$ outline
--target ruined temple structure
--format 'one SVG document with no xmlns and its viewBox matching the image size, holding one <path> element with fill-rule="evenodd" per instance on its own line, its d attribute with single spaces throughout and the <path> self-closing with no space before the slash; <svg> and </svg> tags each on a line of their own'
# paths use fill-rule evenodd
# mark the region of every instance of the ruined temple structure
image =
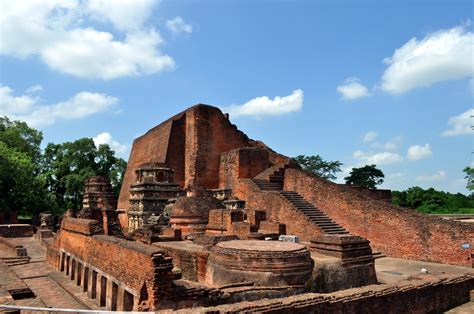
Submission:
<svg viewBox="0 0 474 314">
<path fill-rule="evenodd" d="M 389 190 L 367 190 L 329 182 L 303 170 L 290 158 L 277 153 L 261 142 L 251 139 L 230 122 L 229 117 L 217 108 L 201 104 L 192 107 L 159 124 L 134 141 L 117 204 L 113 201 L 110 186 L 104 178 L 94 177 L 87 180 L 82 212 L 76 217 L 64 217 L 59 233 L 37 238 L 46 251 L 46 259 L 56 270 L 55 276 L 73 281 L 87 299 L 91 309 L 124 310 L 179 310 L 205 313 L 250 312 L 313 312 L 317 313 L 368 312 L 410 313 L 439 312 L 469 301 L 469 293 L 474 287 L 474 275 L 470 270 L 472 259 L 469 250 L 462 250 L 463 244 L 472 243 L 474 236 L 473 224 L 431 217 L 391 204 Z M 465 273 L 414 274 L 395 280 L 396 272 L 378 272 L 375 266 L 385 256 L 396 258 L 455 265 Z M 0 225 L 0 235 L 12 235 L 12 229 Z M 71 291 L 70 295 L 78 296 L 80 292 Z"/>
<path fill-rule="evenodd" d="M 104 231 L 106 235 L 113 235 L 120 236 L 122 233 L 118 220 L 118 216 L 116 210 L 117 201 L 109 181 L 105 178 L 101 176 L 94 176 L 89 178 L 85 182 L 85 189 L 83 197 L 83 206 L 81 210 L 77 215 L 78 218 L 89 219 L 93 219 L 101 222 Z"/>
<path fill-rule="evenodd" d="M 130 185 L 130 190 L 129 205 L 127 213 L 128 219 L 128 230 L 132 231 L 149 224 L 167 224 L 169 218 L 164 210 L 169 201 L 179 196 L 181 191 L 179 185 L 173 183 L 173 170 L 160 163 L 149 162 L 141 165 L 135 171 L 135 183 Z"/>
</svg>

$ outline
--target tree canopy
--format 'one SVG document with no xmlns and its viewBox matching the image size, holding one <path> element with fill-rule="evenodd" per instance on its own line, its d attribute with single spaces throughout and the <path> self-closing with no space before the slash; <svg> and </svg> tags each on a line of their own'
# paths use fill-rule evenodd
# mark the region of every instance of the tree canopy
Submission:
<svg viewBox="0 0 474 314">
<path fill-rule="evenodd" d="M 463 169 L 463 173 L 464 171 L 466 174 L 465 179 L 467 180 L 467 184 L 466 188 L 471 191 L 473 191 L 474 189 L 474 168 L 470 167 L 467 167 Z"/>
<path fill-rule="evenodd" d="M 41 156 L 40 144 L 42 140 L 42 133 L 33 129 L 28 127 L 26 123 L 17 121 L 11 121 L 6 117 L 0 117 L 0 211 L 8 212 L 11 211 L 29 211 L 35 213 L 47 209 L 46 192 L 43 187 L 44 183 L 38 175 L 42 171 L 39 163 Z"/>
<path fill-rule="evenodd" d="M 336 180 L 336 174 L 341 171 L 340 167 L 344 164 L 338 161 L 324 161 L 320 155 L 312 156 L 299 155 L 294 158 L 304 170 L 311 172 L 320 177 L 325 179 L 332 180 Z"/>
<path fill-rule="evenodd" d="M 345 177 L 346 184 L 371 189 L 375 189 L 377 184 L 378 185 L 382 184 L 384 180 L 383 181 L 384 176 L 383 172 L 374 165 L 368 165 L 358 168 L 353 168 L 350 173 L 348 177 Z"/>
<path fill-rule="evenodd" d="M 61 144 L 55 144 L 49 143 L 44 150 L 43 167 L 42 175 L 49 191 L 54 198 L 54 204 L 56 208 L 61 209 L 70 208 L 78 210 L 81 206 L 84 187 L 84 181 L 89 177 L 97 175 L 103 176 L 109 179 L 117 195 L 118 194 L 125 169 L 126 163 L 123 159 L 115 157 L 113 152 L 108 145 L 101 145 L 97 148 L 91 138 L 83 138 L 72 142 L 68 142 Z"/>
<path fill-rule="evenodd" d="M 85 179 L 91 176 L 98 175 L 103 176 L 109 179 L 116 194 L 118 195 L 126 165 L 124 160 L 115 156 L 114 151 L 107 145 L 96 146 L 91 138 L 83 138 L 75 141 L 58 144 L 49 143 L 42 153 L 40 146 L 42 139 L 42 133 L 29 127 L 25 122 L 11 121 L 6 117 L 0 118 L 0 211 L 19 211 L 26 214 L 36 214 L 42 211 L 48 211 L 59 214 L 69 208 L 79 209 L 81 205 Z"/>
<path fill-rule="evenodd" d="M 467 196 L 460 193 L 454 194 L 436 190 L 432 188 L 426 189 L 426 190 L 419 187 L 412 187 L 404 191 L 392 191 L 392 203 L 404 207 L 412 208 L 424 213 L 441 214 L 450 214 L 455 213 L 459 214 L 466 213 L 474 213 L 474 196 Z"/>
</svg>

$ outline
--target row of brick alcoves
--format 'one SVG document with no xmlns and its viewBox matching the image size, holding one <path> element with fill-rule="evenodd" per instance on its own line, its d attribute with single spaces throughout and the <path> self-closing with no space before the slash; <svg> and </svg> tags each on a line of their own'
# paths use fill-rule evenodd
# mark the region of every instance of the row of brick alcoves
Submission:
<svg viewBox="0 0 474 314">
<path fill-rule="evenodd" d="M 84 262 L 68 252 L 61 249 L 59 269 L 63 273 L 76 283 L 76 285 L 81 287 L 81 291 L 87 292 L 87 296 L 91 299 L 95 299 L 98 306 L 103 307 L 107 310 L 112 311 L 132 311 L 138 302 L 139 294 L 133 290 L 125 286 L 115 279 L 96 268 Z"/>
</svg>

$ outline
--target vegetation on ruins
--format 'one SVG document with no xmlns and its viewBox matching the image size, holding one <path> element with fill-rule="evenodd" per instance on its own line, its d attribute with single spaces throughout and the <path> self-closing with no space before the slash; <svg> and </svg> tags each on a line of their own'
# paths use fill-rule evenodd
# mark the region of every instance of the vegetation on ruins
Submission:
<svg viewBox="0 0 474 314">
<path fill-rule="evenodd" d="M 454 194 L 446 192 L 438 191 L 432 188 L 426 189 L 426 190 L 419 187 L 412 187 L 404 191 L 392 191 L 392 202 L 397 205 L 415 209 L 420 212 L 434 214 L 474 214 L 474 195 L 467 196 L 460 193 Z"/>
<path fill-rule="evenodd" d="M 71 142 L 60 144 L 49 143 L 43 153 L 40 147 L 43 137 L 41 132 L 29 127 L 25 122 L 11 121 L 6 117 L 0 117 L 0 211 L 18 211 L 23 214 L 34 215 L 46 210 L 55 213 L 63 213 L 67 208 L 80 209 L 84 187 L 84 181 L 88 176 L 99 175 L 109 178 L 117 195 L 119 191 L 126 163 L 123 159 L 116 157 L 108 145 L 101 145 L 97 148 L 91 138 L 84 138 Z"/>
<path fill-rule="evenodd" d="M 330 180 L 336 180 L 336 174 L 341 171 L 340 167 L 344 164 L 338 161 L 325 161 L 320 155 L 312 156 L 299 155 L 294 158 L 303 169 L 312 173 L 322 178 Z"/>
<path fill-rule="evenodd" d="M 364 188 L 375 189 L 377 184 L 378 185 L 383 183 L 384 174 L 380 169 L 376 168 L 376 165 L 368 165 L 358 168 L 353 168 L 348 176 L 344 178 L 347 185 L 352 185 Z"/>
</svg>

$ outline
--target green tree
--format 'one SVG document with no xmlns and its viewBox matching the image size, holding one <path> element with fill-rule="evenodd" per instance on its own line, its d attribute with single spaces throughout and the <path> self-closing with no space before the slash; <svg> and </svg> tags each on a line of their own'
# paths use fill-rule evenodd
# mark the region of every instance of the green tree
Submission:
<svg viewBox="0 0 474 314">
<path fill-rule="evenodd" d="M 57 144 L 49 143 L 45 149 L 43 161 L 43 177 L 51 197 L 54 201 L 56 212 L 61 212 L 69 208 L 77 210 L 81 207 L 82 199 L 84 188 L 84 181 L 91 176 L 100 175 L 109 179 L 116 194 L 118 195 L 126 166 L 126 162 L 122 159 L 114 156 L 114 153 L 107 144 L 96 147 L 91 138 L 83 138 L 72 142 L 68 142 L 61 144 Z"/>
<path fill-rule="evenodd" d="M 294 158 L 303 169 L 312 173 L 322 178 L 330 180 L 336 180 L 336 174 L 341 171 L 340 167 L 344 164 L 338 161 L 324 161 L 320 155 L 312 156 L 299 155 Z"/>
<path fill-rule="evenodd" d="M 48 205 L 44 183 L 38 176 L 40 170 L 40 163 L 41 155 L 40 144 L 42 140 L 42 136 L 41 132 L 28 127 L 26 123 L 17 121 L 11 121 L 6 117 L 0 117 L 0 211 L 18 211 L 21 213 L 37 213 L 48 209 Z"/>
<path fill-rule="evenodd" d="M 345 177 L 346 184 L 371 189 L 375 189 L 377 184 L 378 185 L 382 184 L 384 180 L 383 181 L 384 176 L 383 172 L 374 165 L 367 165 L 360 168 L 353 168 L 350 173 L 348 177 Z"/>
<path fill-rule="evenodd" d="M 412 187 L 404 191 L 400 192 L 396 191 L 392 191 L 392 203 L 401 206 L 415 209 L 420 212 L 433 214 L 474 213 L 474 195 L 467 196 L 460 193 L 454 194 L 436 190 L 432 188 L 426 189 L 426 190 L 419 187 Z"/>
<path fill-rule="evenodd" d="M 474 168 L 470 167 L 467 167 L 463 169 L 463 173 L 464 171 L 466 174 L 465 178 L 467 181 L 467 186 L 466 186 L 468 190 L 473 191 L 474 189 Z"/>
</svg>

